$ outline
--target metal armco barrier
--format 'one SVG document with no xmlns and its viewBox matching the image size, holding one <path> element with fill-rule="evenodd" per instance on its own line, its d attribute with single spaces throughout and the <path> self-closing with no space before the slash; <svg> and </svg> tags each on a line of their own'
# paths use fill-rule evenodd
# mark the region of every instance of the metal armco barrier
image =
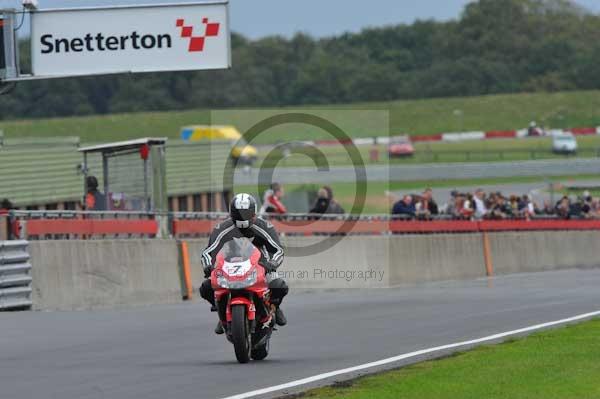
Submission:
<svg viewBox="0 0 600 399">
<path fill-rule="evenodd" d="M 30 309 L 32 305 L 31 295 L 32 291 L 31 285 L 32 279 L 30 272 L 31 267 L 27 241 L 15 240 L 17 241 L 0 241 L 0 310 Z"/>
</svg>

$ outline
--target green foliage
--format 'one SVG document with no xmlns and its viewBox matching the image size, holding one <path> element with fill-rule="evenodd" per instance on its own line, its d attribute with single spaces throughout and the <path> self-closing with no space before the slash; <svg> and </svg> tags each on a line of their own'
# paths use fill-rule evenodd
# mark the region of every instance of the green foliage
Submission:
<svg viewBox="0 0 600 399">
<path fill-rule="evenodd" d="M 394 99 L 470 96 L 527 91 L 532 92 L 600 89 L 600 77 L 596 69 L 600 62 L 600 17 L 580 9 L 569 0 L 480 0 L 466 6 L 459 20 L 446 22 L 418 21 L 413 24 L 364 29 L 361 33 L 347 33 L 336 37 L 316 39 L 300 33 L 289 39 L 275 36 L 253 41 L 235 33 L 232 38 L 233 66 L 231 70 L 80 78 L 22 83 L 12 95 L 0 97 L 0 119 L 29 118 L 182 109 L 352 103 L 364 101 L 386 101 Z M 29 63 L 27 47 L 23 42 L 21 52 L 26 71 Z"/>
</svg>

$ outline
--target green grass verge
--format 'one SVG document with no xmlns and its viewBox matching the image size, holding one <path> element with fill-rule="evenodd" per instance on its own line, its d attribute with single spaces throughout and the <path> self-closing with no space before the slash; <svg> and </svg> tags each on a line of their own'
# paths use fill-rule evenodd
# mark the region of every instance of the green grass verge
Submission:
<svg viewBox="0 0 600 399">
<path fill-rule="evenodd" d="M 483 179 L 469 179 L 429 180 L 405 182 L 368 182 L 363 214 L 386 214 L 390 212 L 393 198 L 387 196 L 386 192 L 414 190 L 416 192 L 420 192 L 428 187 L 437 188 L 453 188 L 458 187 L 496 185 L 516 183 L 531 183 L 551 181 L 564 182 L 575 180 L 598 179 L 598 175 L 577 175 L 574 176 L 549 177 L 545 179 L 538 177 L 518 177 Z M 331 183 L 335 197 L 349 213 L 356 197 L 356 184 L 352 183 Z M 253 194 L 258 198 L 262 198 L 265 187 L 242 185 L 235 185 L 234 192 L 245 192 Z M 319 185 L 285 184 L 285 191 L 290 192 L 300 190 L 317 190 Z M 448 199 L 437 199 L 441 202 Z"/>
<path fill-rule="evenodd" d="M 404 133 L 425 135 L 453 131 L 516 129 L 526 127 L 530 121 L 535 120 L 541 124 L 557 128 L 600 125 L 600 91 L 580 91 L 575 92 L 497 95 L 476 97 L 397 101 L 391 102 L 327 106 L 314 109 L 371 110 L 385 110 L 390 112 L 390 131 L 394 134 Z M 9 137 L 40 136 L 80 136 L 84 142 L 114 141 L 149 136 L 179 137 L 179 129 L 184 125 L 208 123 L 210 119 L 208 110 L 155 112 L 67 118 L 44 119 L 20 121 L 0 121 L 0 127 Z M 257 139 L 255 144 L 272 143 L 283 140 L 332 139 L 326 133 L 312 127 L 299 125 L 292 128 L 288 126 L 271 129 Z M 355 120 L 348 121 L 347 134 L 356 137 L 367 137 L 383 135 L 380 129 L 376 127 L 359 112 L 355 112 Z M 245 114 L 232 112 L 230 123 L 239 126 L 248 125 Z M 285 108 L 290 111 L 299 108 Z M 457 114 L 456 110 L 463 111 Z"/>
<path fill-rule="evenodd" d="M 600 398 L 600 319 L 589 322 L 535 334 L 526 338 L 494 346 L 485 346 L 444 359 L 424 362 L 386 373 L 359 379 L 340 388 L 332 387 L 312 390 L 301 397 L 309 399 L 412 399 L 507 399 L 563 399 Z"/>
</svg>

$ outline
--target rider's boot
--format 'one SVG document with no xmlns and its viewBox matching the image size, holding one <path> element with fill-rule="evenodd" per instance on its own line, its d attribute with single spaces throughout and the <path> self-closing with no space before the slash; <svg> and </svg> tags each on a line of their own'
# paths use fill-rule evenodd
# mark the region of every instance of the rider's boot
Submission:
<svg viewBox="0 0 600 399">
<path fill-rule="evenodd" d="M 287 320 L 283 312 L 280 308 L 281 307 L 277 307 L 276 310 L 275 314 L 276 324 L 280 326 L 284 326 L 287 324 Z"/>
<path fill-rule="evenodd" d="M 215 334 L 221 335 L 225 333 L 225 331 L 223 327 L 222 322 L 219 320 L 217 325 L 214 330 Z"/>
</svg>

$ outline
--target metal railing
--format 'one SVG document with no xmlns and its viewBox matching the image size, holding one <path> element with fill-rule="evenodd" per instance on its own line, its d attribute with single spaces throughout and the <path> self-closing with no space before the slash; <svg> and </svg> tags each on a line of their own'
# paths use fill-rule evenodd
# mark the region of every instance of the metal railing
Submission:
<svg viewBox="0 0 600 399">
<path fill-rule="evenodd" d="M 227 217 L 226 213 L 175 212 L 157 213 L 123 212 L 31 211 L 11 211 L 9 225 L 13 239 L 44 240 L 69 239 L 106 239 L 207 237 L 216 225 Z M 441 215 L 433 217 L 412 217 L 403 215 L 335 215 L 307 214 L 270 215 L 267 217 L 282 235 L 370 235 L 459 233 L 489 231 L 575 230 L 600 230 L 600 219 L 583 219 L 574 217 L 568 220 L 546 215 L 498 220 L 477 220 L 453 217 L 452 215 Z"/>
<path fill-rule="evenodd" d="M 31 281 L 32 283 L 30 257 L 28 251 L 28 241 L 15 240 L 13 241 L 0 241 L 0 310 L 30 309 L 32 305 L 31 292 L 32 294 Z"/>
<path fill-rule="evenodd" d="M 164 225 L 166 231 L 166 217 L 155 213 L 111 211 L 70 211 L 66 210 L 54 211 L 41 210 L 37 211 L 29 211 L 13 210 L 8 213 L 10 237 L 14 239 L 78 239 L 101 238 L 153 238 L 166 235 L 161 230 Z"/>
<path fill-rule="evenodd" d="M 456 150 L 421 149 L 415 153 L 414 158 L 405 160 L 408 162 L 412 161 L 427 162 L 467 162 L 498 161 L 535 160 L 552 159 L 591 158 L 600 158 L 600 148 L 579 148 L 576 153 L 556 153 L 550 149 L 533 148 L 531 149 L 490 149 Z"/>
</svg>

